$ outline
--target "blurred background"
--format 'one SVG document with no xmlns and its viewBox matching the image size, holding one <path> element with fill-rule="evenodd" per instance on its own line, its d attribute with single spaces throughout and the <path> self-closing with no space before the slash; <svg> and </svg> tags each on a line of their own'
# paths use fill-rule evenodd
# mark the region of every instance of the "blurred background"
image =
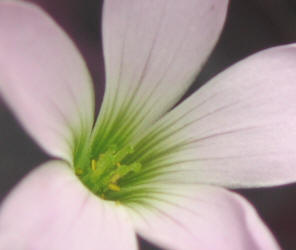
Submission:
<svg viewBox="0 0 296 250">
<path fill-rule="evenodd" d="M 228 16 L 222 36 L 204 69 L 190 89 L 188 95 L 197 89 L 209 79 L 229 66 L 249 55 L 266 48 L 289 43 L 296 42 L 296 1 L 292 0 L 235 0 L 230 3 Z M 95 83 L 97 91 L 97 107 L 99 107 L 102 98 L 104 87 L 104 71 L 101 44 L 101 37 L 100 24 L 102 4 L 102 0 L 30 0 L 40 5 L 63 27 L 72 38 L 80 49 L 87 62 Z M 0 201 L 18 181 L 32 169 L 49 158 L 47 157 L 28 136 L 18 124 L 5 105 L 0 101 Z M 242 190 L 237 190 L 254 205 L 263 219 L 275 235 L 283 249 L 292 250 L 296 249 L 296 184 L 273 188 Z M 140 239 L 140 250 L 154 250 L 159 249 Z"/>
</svg>

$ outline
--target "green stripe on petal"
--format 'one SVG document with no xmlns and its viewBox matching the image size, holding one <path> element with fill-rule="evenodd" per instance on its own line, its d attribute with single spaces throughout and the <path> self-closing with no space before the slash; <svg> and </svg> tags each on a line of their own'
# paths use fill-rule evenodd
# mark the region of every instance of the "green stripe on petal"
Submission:
<svg viewBox="0 0 296 250">
<path fill-rule="evenodd" d="M 223 25 L 227 8 L 228 1 L 209 0 L 211 1 L 189 0 L 185 4 L 177 0 L 170 1 L 154 0 L 150 1 L 136 0 L 121 1 L 117 0 L 104 1 L 103 18 L 103 39 L 106 70 L 106 89 L 102 106 L 90 140 L 84 153 L 75 165 L 76 171 L 85 185 L 98 195 L 104 198 L 124 202 L 141 199 L 150 193 L 154 193 L 154 188 L 150 185 L 162 175 L 166 174 L 170 164 L 170 156 L 179 151 L 184 145 L 181 141 L 176 144 L 161 143 L 163 131 L 152 130 L 147 134 L 148 130 L 175 104 L 188 88 L 215 44 Z M 135 150 L 118 162 L 114 161 L 115 155 L 129 145 Z M 110 154 L 110 147 L 116 147 L 114 155 Z"/>
<path fill-rule="evenodd" d="M 235 188 L 244 187 L 270 186 L 293 182 L 295 178 L 294 164 L 295 160 L 296 121 L 295 92 L 295 66 L 296 49 L 295 45 L 277 47 L 260 52 L 238 63 L 216 77 L 169 113 L 149 130 L 137 144 L 141 148 L 139 152 L 139 161 L 144 159 L 151 160 L 148 166 L 149 177 L 156 173 L 151 163 L 155 159 L 156 165 L 160 162 L 160 158 L 164 161 L 164 165 L 154 167 L 164 171 L 152 181 L 155 182 L 178 184 L 212 184 Z M 161 155 L 161 151 L 166 149 L 177 149 L 169 155 Z M 155 157 L 157 153 L 162 157 Z"/>
<path fill-rule="evenodd" d="M 104 3 L 103 16 L 103 35 L 104 53 L 106 68 L 106 90 L 102 108 L 93 133 L 93 151 L 99 152 L 105 144 L 111 144 L 116 141 L 122 144 L 142 133 L 174 105 L 185 92 L 198 72 L 214 46 L 221 31 L 224 22 L 227 6 L 227 1 L 209 0 L 211 1 L 189 0 L 185 4 L 177 0 L 169 1 L 155 0 L 151 1 L 135 0 L 122 1 L 118 0 L 109 0 Z"/>
<path fill-rule="evenodd" d="M 37 6 L 21 1 L 0 1 L 0 35 L 1 39 L 0 46 L 0 91 L 3 98 L 27 131 L 45 151 L 55 157 L 62 158 L 72 164 L 75 157 L 80 155 L 93 126 L 94 112 L 94 95 L 92 83 L 88 70 L 79 52 L 71 40 L 51 18 Z"/>
</svg>

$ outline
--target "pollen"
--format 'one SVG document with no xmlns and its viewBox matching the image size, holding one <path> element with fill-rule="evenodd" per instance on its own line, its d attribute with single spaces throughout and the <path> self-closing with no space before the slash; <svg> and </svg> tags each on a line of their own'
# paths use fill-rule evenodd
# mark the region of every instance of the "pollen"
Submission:
<svg viewBox="0 0 296 250">
<path fill-rule="evenodd" d="M 120 187 L 117 185 L 112 183 L 111 182 L 108 186 L 109 189 L 113 191 L 117 191 L 116 192 L 120 191 Z"/>
<path fill-rule="evenodd" d="M 83 170 L 80 168 L 76 168 L 75 173 L 75 174 L 79 176 L 83 174 Z"/>
<path fill-rule="evenodd" d="M 110 181 L 110 182 L 114 184 L 117 183 L 117 182 L 120 178 L 121 176 L 117 173 L 113 175 Z"/>
<path fill-rule="evenodd" d="M 98 154 L 98 156 L 92 156 L 89 161 L 87 166 L 84 166 L 84 168 L 77 168 L 76 173 L 85 185 L 94 193 L 104 199 L 108 200 L 108 199 L 116 201 L 117 199 L 111 197 L 120 196 L 120 192 L 127 192 L 123 189 L 125 189 L 124 179 L 129 176 L 139 173 L 142 167 L 141 163 L 135 161 L 131 161 L 130 155 L 134 154 L 134 147 L 130 145 L 125 146 L 120 149 L 115 145 L 112 145 L 107 148 L 107 150 Z"/>
<path fill-rule="evenodd" d="M 92 159 L 91 164 L 91 168 L 94 172 L 96 169 L 96 160 L 94 159 Z"/>
</svg>

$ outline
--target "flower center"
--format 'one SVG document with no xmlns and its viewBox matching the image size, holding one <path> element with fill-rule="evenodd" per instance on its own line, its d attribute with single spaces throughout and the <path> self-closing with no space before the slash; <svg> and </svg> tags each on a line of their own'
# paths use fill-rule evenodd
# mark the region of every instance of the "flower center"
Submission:
<svg viewBox="0 0 296 250">
<path fill-rule="evenodd" d="M 130 164 L 124 164 L 124 160 L 130 155 L 134 154 L 134 148 L 129 145 L 122 148 L 118 149 L 116 145 L 111 145 L 105 152 L 101 154 L 96 158 L 91 159 L 87 167 L 81 168 L 77 167 L 75 170 L 76 174 L 87 187 L 94 193 L 104 199 L 114 200 L 112 193 L 116 192 L 121 192 L 121 187 L 120 182 L 124 177 L 139 173 L 142 167 L 141 163 L 137 162 L 133 162 Z"/>
</svg>

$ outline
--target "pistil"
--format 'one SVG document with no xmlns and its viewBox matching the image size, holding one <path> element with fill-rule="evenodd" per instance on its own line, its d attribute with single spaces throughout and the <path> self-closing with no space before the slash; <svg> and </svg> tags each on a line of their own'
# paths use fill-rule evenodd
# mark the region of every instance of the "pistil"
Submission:
<svg viewBox="0 0 296 250">
<path fill-rule="evenodd" d="M 116 144 L 108 147 L 107 151 L 100 155 L 96 158 L 90 160 L 90 164 L 86 171 L 79 168 L 76 169 L 76 174 L 89 189 L 94 193 L 102 198 L 107 199 L 108 197 L 107 192 L 119 192 L 121 188 L 119 183 L 121 179 L 130 174 L 134 173 L 138 173 L 142 167 L 141 163 L 136 162 L 126 165 L 121 162 L 129 155 L 134 154 L 134 149 L 132 146 L 128 145 L 119 150 L 118 150 Z"/>
</svg>

